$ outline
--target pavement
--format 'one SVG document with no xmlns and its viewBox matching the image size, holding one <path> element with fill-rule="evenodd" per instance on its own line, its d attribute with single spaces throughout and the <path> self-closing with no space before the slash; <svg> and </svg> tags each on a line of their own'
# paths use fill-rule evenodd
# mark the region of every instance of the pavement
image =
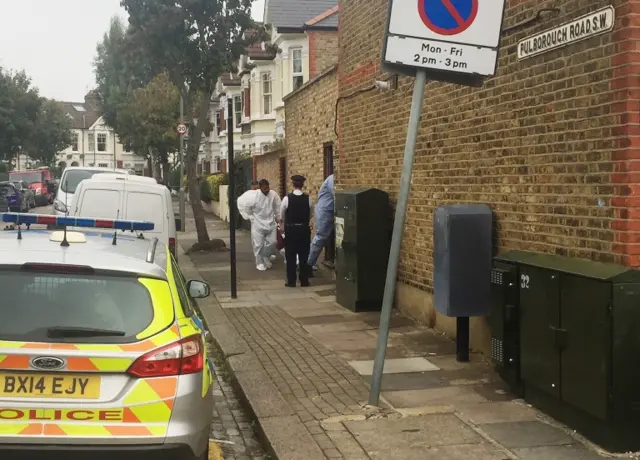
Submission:
<svg viewBox="0 0 640 460">
<path fill-rule="evenodd" d="M 266 273 L 255 270 L 248 232 L 237 230 L 237 299 L 230 298 L 230 252 L 195 252 L 188 256 L 183 252 L 196 241 L 192 216 L 186 215 L 187 232 L 179 234 L 179 242 L 183 249 L 179 262 L 187 276 L 199 278 L 209 282 L 215 295 L 200 304 L 217 349 L 224 358 L 224 368 L 253 420 L 253 426 L 268 455 L 279 460 L 312 460 L 335 459 L 362 460 L 437 458 L 441 460 L 593 460 L 609 457 L 606 453 L 512 395 L 484 358 L 478 354 L 472 354 L 470 363 L 457 363 L 455 356 L 455 342 L 394 312 L 392 317 L 380 408 L 367 405 L 379 320 L 379 313 L 354 313 L 337 305 L 332 271 L 320 271 L 310 288 L 284 288 L 284 262 L 280 257 Z M 209 235 L 229 242 L 229 227 L 211 214 L 207 216 Z"/>
</svg>

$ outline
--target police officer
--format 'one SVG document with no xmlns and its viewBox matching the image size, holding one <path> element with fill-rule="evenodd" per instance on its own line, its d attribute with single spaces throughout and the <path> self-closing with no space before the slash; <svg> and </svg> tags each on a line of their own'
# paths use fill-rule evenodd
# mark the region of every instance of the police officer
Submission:
<svg viewBox="0 0 640 460">
<path fill-rule="evenodd" d="M 306 179 L 300 175 L 295 175 L 291 177 L 294 188 L 293 192 L 288 194 L 282 201 L 280 211 L 280 224 L 285 234 L 285 252 L 287 279 L 286 287 L 296 287 L 296 267 L 299 260 L 299 278 L 302 287 L 309 286 L 309 268 L 307 264 L 309 254 L 311 238 L 310 231 L 310 219 L 312 215 L 313 204 L 311 198 L 302 191 Z"/>
</svg>

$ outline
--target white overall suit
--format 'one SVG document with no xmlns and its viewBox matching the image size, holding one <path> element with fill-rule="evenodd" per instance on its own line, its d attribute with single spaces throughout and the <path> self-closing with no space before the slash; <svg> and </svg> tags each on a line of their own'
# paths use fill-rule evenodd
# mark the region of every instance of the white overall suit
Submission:
<svg viewBox="0 0 640 460">
<path fill-rule="evenodd" d="M 253 251 L 255 256 L 256 264 L 256 269 L 263 271 L 271 267 L 270 257 L 276 253 L 277 240 L 276 229 L 277 228 L 276 219 L 279 213 L 281 201 L 277 193 L 271 190 L 266 195 L 259 190 L 245 192 L 245 193 L 237 199 L 237 203 L 238 209 L 243 218 L 251 222 L 251 235 Z"/>
</svg>

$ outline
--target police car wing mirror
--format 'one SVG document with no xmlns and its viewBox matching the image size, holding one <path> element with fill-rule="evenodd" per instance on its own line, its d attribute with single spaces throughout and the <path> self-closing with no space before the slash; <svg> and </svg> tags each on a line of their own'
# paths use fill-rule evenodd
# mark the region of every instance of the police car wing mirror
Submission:
<svg viewBox="0 0 640 460">
<path fill-rule="evenodd" d="M 187 285 L 190 297 L 194 299 L 205 298 L 210 295 L 210 288 L 208 284 L 202 281 L 196 280 L 188 281 Z"/>
</svg>

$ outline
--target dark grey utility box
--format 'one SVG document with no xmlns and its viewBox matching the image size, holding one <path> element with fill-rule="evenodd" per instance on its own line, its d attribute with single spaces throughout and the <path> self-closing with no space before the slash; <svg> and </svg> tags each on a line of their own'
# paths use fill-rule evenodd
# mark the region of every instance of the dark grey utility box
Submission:
<svg viewBox="0 0 640 460">
<path fill-rule="evenodd" d="M 492 236 L 493 219 L 492 210 L 485 204 L 460 204 L 438 207 L 434 213 L 434 300 L 437 311 L 449 317 L 468 317 L 489 315 L 491 308 Z"/>
</svg>

